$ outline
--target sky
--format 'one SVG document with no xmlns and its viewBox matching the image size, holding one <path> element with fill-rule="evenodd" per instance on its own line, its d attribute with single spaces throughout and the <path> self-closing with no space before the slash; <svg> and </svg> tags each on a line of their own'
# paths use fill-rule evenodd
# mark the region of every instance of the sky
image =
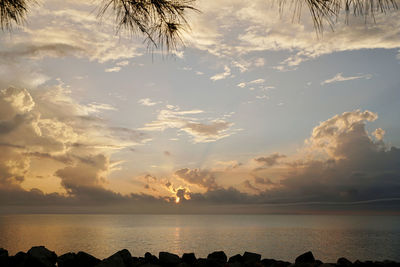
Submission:
<svg viewBox="0 0 400 267">
<path fill-rule="evenodd" d="M 400 12 L 395 10 L 365 18 L 340 15 L 333 28 L 326 27 L 322 34 L 317 34 L 305 6 L 299 21 L 293 21 L 293 11 L 290 7 L 280 13 L 277 6 L 266 0 L 243 1 L 235 0 L 197 1 L 196 6 L 201 12 L 187 14 L 191 30 L 183 35 L 184 45 L 168 53 L 156 49 L 149 51 L 143 37 L 116 31 L 112 17 L 97 18 L 96 2 L 44 0 L 31 8 L 24 26 L 0 34 L 0 212 L 179 213 L 398 213 L 400 208 Z"/>
</svg>

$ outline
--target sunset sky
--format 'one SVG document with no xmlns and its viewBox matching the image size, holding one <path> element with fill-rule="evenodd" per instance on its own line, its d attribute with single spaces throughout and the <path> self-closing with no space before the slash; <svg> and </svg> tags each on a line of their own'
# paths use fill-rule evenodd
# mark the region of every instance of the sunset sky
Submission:
<svg viewBox="0 0 400 267">
<path fill-rule="evenodd" d="M 277 6 L 265 0 L 244 1 L 240 0 L 197 1 L 196 6 L 202 13 L 188 13 L 191 30 L 184 35 L 185 46 L 169 54 L 156 49 L 150 53 L 142 36 L 130 36 L 123 32 L 116 34 L 113 19 L 106 16 L 99 21 L 95 2 L 72 0 L 64 1 L 44 0 L 30 9 L 25 26 L 0 34 L 0 212 L 172 212 L 193 213 L 246 212 L 255 213 L 340 212 L 399 212 L 400 203 L 400 12 L 391 10 L 385 14 L 375 14 L 375 19 L 349 16 L 349 24 L 345 23 L 345 14 L 339 17 L 333 31 L 327 26 L 321 36 L 317 36 L 307 9 L 303 10 L 301 21 L 293 21 L 291 8 L 280 14 Z"/>
</svg>

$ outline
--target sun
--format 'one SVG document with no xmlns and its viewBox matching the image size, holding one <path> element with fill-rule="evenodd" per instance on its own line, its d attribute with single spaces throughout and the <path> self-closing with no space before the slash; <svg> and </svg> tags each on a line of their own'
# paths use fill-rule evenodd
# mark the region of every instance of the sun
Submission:
<svg viewBox="0 0 400 267">
<path fill-rule="evenodd" d="M 177 205 L 180 201 L 180 197 L 176 197 L 175 202 Z"/>
</svg>

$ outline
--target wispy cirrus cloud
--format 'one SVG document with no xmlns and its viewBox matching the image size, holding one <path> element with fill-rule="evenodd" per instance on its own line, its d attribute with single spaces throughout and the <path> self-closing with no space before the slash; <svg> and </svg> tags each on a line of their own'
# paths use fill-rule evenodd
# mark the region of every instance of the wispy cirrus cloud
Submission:
<svg viewBox="0 0 400 267">
<path fill-rule="evenodd" d="M 122 67 L 117 66 L 113 67 L 105 69 L 105 72 L 118 72 L 122 69 L 120 68 Z"/>
<path fill-rule="evenodd" d="M 209 78 L 212 80 L 215 81 L 224 79 L 228 78 L 231 74 L 231 69 L 227 66 L 225 64 L 224 68 L 224 72 L 220 73 L 217 74 Z"/>
<path fill-rule="evenodd" d="M 196 109 L 192 110 L 180 110 L 180 108 L 171 105 L 167 105 L 167 109 L 160 110 L 156 120 L 145 124 L 146 125 L 138 130 L 147 131 L 163 131 L 170 128 L 185 132 L 190 135 L 195 143 L 213 142 L 232 135 L 235 131 L 230 128 L 235 124 L 222 118 L 210 119 L 199 118 L 198 116 L 204 113 L 204 111 Z"/>
<path fill-rule="evenodd" d="M 320 83 L 323 85 L 333 83 L 348 81 L 362 79 L 367 79 L 367 80 L 372 78 L 372 75 L 370 74 L 363 74 L 352 76 L 343 76 L 343 73 L 337 73 L 335 76 Z"/>
<path fill-rule="evenodd" d="M 141 99 L 137 102 L 141 105 L 146 106 L 154 106 L 161 103 L 161 101 L 155 102 L 153 101 L 149 98 L 144 98 L 142 99 Z"/>
</svg>

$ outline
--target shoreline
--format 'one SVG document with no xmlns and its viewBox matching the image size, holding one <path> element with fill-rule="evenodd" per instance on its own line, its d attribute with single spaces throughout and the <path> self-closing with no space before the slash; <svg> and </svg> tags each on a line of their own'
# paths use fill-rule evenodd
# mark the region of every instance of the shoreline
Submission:
<svg viewBox="0 0 400 267">
<path fill-rule="evenodd" d="M 3 267 L 254 267 L 356 267 L 400 267 L 400 263 L 388 260 L 380 261 L 361 261 L 357 260 L 352 262 L 343 257 L 339 258 L 336 262 L 325 263 L 315 258 L 311 251 L 306 252 L 295 258 L 293 262 L 264 258 L 259 254 L 250 252 L 245 252 L 242 254 L 237 254 L 228 258 L 224 251 L 216 251 L 211 253 L 205 258 L 196 258 L 195 253 L 185 253 L 181 256 L 167 252 L 160 252 L 158 257 L 148 252 L 142 257 L 132 256 L 130 252 L 126 249 L 121 250 L 102 260 L 82 251 L 75 253 L 70 252 L 59 256 L 54 252 L 49 250 L 43 246 L 31 247 L 27 252 L 19 252 L 14 255 L 10 255 L 6 249 L 0 247 L 0 266 Z"/>
</svg>

